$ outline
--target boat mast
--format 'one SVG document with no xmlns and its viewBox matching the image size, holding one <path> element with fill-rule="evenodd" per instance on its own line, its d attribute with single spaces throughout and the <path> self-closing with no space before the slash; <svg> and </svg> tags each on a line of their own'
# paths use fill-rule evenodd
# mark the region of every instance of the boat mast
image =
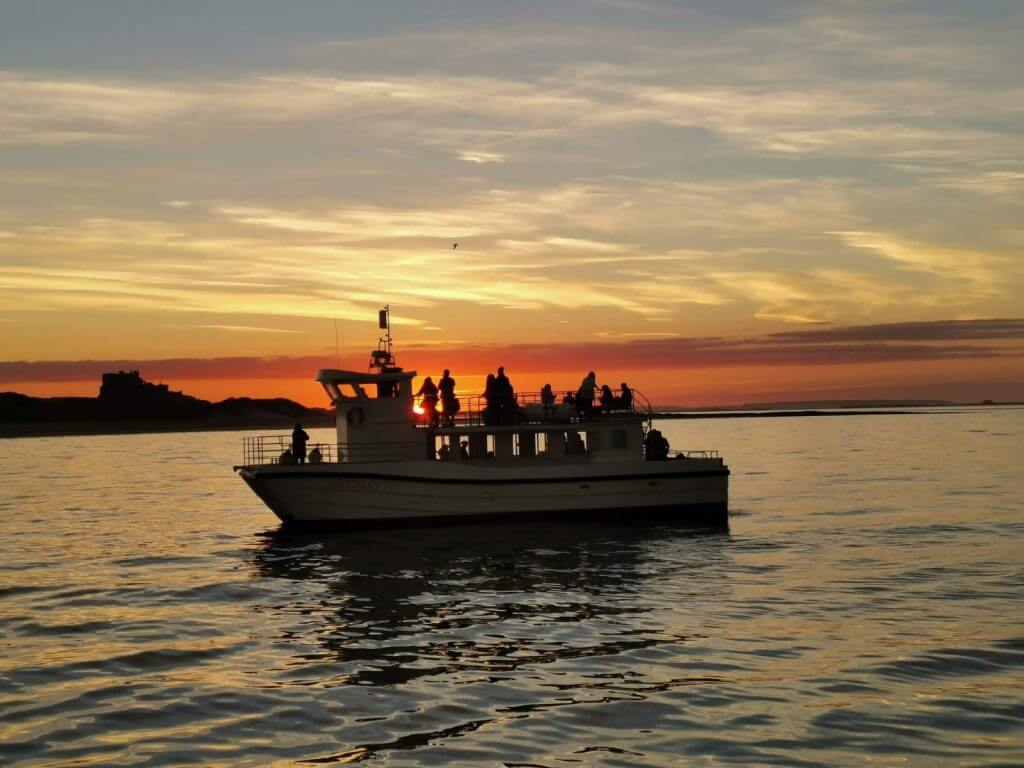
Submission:
<svg viewBox="0 0 1024 768">
<path fill-rule="evenodd" d="M 383 309 L 379 310 L 378 319 L 378 326 L 380 330 L 384 330 L 386 334 L 378 339 L 378 349 L 372 352 L 370 364 L 371 369 L 375 368 L 382 372 L 398 370 L 392 351 L 393 342 L 390 330 L 390 305 L 386 305 Z"/>
</svg>

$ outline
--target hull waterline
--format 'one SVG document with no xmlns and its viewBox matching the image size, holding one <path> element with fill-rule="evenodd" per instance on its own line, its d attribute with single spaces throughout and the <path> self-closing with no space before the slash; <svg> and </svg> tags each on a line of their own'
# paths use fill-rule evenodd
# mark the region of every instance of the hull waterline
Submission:
<svg viewBox="0 0 1024 768">
<path fill-rule="evenodd" d="M 425 472 L 421 463 L 344 466 L 243 467 L 238 470 L 243 479 L 284 523 L 297 526 L 371 528 L 520 520 L 570 520 L 591 521 L 600 519 L 659 520 L 688 525 L 727 525 L 728 469 L 719 463 L 691 461 L 639 462 L 631 466 L 582 464 L 571 469 L 527 471 L 460 465 L 428 464 L 433 471 Z"/>
</svg>

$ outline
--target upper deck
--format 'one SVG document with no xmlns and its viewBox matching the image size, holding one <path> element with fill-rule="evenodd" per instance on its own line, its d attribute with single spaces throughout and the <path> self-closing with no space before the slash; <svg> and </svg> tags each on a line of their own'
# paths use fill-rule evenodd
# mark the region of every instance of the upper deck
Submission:
<svg viewBox="0 0 1024 768">
<path fill-rule="evenodd" d="M 579 428 L 583 424 L 594 425 L 607 422 L 636 421 L 649 422 L 653 413 L 650 403 L 642 393 L 632 389 L 630 402 L 624 405 L 621 390 L 613 390 L 614 402 L 603 406 L 596 400 L 590 403 L 578 404 L 573 391 L 554 391 L 554 402 L 545 403 L 542 392 L 516 392 L 510 401 L 503 398 L 488 398 L 481 393 L 457 398 L 458 408 L 455 414 L 446 413 L 444 400 L 437 401 L 437 417 L 432 419 L 420 400 L 413 407 L 415 425 L 421 429 L 435 429 L 439 434 L 456 433 L 545 430 L 560 425 Z"/>
</svg>

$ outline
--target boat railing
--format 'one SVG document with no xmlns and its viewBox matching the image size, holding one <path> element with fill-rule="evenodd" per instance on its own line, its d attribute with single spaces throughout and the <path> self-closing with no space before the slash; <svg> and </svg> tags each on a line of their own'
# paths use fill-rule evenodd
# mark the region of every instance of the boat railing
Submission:
<svg viewBox="0 0 1024 768">
<path fill-rule="evenodd" d="M 641 393 L 633 388 L 628 404 L 622 399 L 622 390 L 612 390 L 613 400 L 611 404 L 601 405 L 596 399 L 580 409 L 574 390 L 553 391 L 553 397 L 546 402 L 541 392 L 516 392 L 512 402 L 502 402 L 500 398 L 486 398 L 482 393 L 459 397 L 459 409 L 453 416 L 444 414 L 444 401 L 437 402 L 438 424 L 442 426 L 503 426 L 519 424 L 554 423 L 567 423 L 641 417 L 650 422 L 653 412 L 649 400 Z M 420 408 L 416 412 L 418 426 L 430 426 L 429 415 Z"/>
<path fill-rule="evenodd" d="M 720 459 L 720 453 L 716 450 L 670 450 L 667 455 L 668 459 Z"/>
<path fill-rule="evenodd" d="M 310 464 L 361 463 L 393 460 L 397 454 L 403 454 L 412 449 L 420 452 L 423 448 L 422 441 L 406 441 L 401 443 L 367 444 L 308 442 L 305 463 Z M 249 436 L 243 438 L 243 466 L 256 466 L 298 463 L 291 451 L 292 443 L 290 434 Z"/>
</svg>

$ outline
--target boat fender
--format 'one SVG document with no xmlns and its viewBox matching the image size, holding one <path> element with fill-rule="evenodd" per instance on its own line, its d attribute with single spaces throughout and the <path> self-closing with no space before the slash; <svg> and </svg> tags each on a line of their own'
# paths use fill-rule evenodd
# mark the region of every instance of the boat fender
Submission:
<svg viewBox="0 0 1024 768">
<path fill-rule="evenodd" d="M 359 407 L 355 407 L 347 411 L 346 417 L 347 423 L 351 426 L 359 426 L 363 424 L 365 420 L 365 416 L 363 408 Z"/>
</svg>

